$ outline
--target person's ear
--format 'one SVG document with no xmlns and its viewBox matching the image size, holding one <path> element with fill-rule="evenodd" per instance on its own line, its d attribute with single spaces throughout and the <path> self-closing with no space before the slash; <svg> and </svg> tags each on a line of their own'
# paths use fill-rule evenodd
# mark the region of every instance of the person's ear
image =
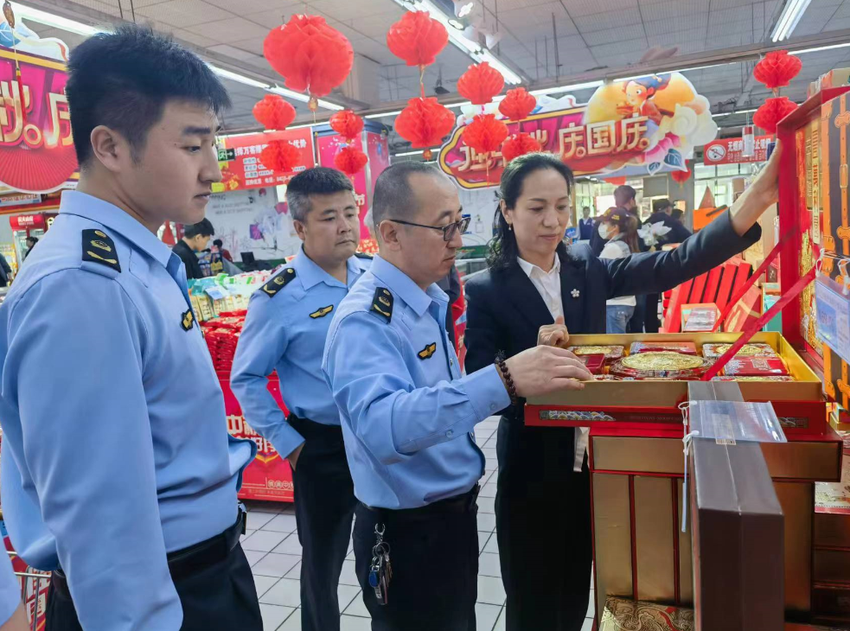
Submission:
<svg viewBox="0 0 850 631">
<path fill-rule="evenodd" d="M 101 125 L 93 129 L 90 136 L 93 158 L 99 161 L 108 170 L 115 173 L 121 172 L 133 161 L 129 144 L 123 136 L 111 128 Z"/>
<path fill-rule="evenodd" d="M 304 223 L 298 220 L 293 220 L 293 225 L 299 238 L 303 241 L 306 239 L 306 227 Z"/>
<path fill-rule="evenodd" d="M 400 232 L 398 225 L 389 220 L 383 220 L 377 227 L 377 231 L 380 236 L 381 242 L 386 248 L 392 251 L 400 251 L 402 248 L 401 243 L 399 238 Z"/>
<path fill-rule="evenodd" d="M 500 202 L 500 211 L 506 222 L 510 226 L 513 220 L 511 216 L 512 211 L 507 208 L 506 203 L 503 198 Z"/>
</svg>

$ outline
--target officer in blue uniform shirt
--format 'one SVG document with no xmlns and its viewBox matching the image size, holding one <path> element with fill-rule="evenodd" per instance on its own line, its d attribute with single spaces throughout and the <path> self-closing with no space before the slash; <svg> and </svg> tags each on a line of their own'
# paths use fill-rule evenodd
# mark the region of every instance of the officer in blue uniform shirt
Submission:
<svg viewBox="0 0 850 631">
<path fill-rule="evenodd" d="M 14 574 L 10 559 L 5 549 L 0 549 L 0 631 L 26 631 L 30 628 L 27 622 L 27 616 L 24 610 L 21 600 L 22 591 L 20 582 Z"/>
<path fill-rule="evenodd" d="M 165 220 L 189 224 L 202 220 L 213 182 L 220 180 L 215 141 L 219 113 L 229 102 L 225 88 L 199 58 L 146 28 L 123 27 L 114 34 L 100 34 L 79 45 L 71 54 L 66 92 L 81 175 L 77 192 L 64 192 L 56 222 L 28 258 L 0 310 L 0 418 L 2 422 L 2 491 L 4 514 L 14 548 L 32 567 L 53 572 L 48 600 L 46 631 L 199 630 L 262 630 L 262 621 L 250 567 L 238 542 L 245 522 L 236 497 L 243 469 L 256 453 L 252 443 L 233 440 L 227 435 L 223 395 L 188 298 L 184 265 L 155 234 Z"/>
<path fill-rule="evenodd" d="M 301 615 L 303 631 L 335 631 L 341 626 L 337 587 L 348 546 L 356 500 L 344 448 L 338 410 L 321 371 L 322 350 L 335 309 L 370 263 L 354 255 L 360 236 L 358 212 L 351 181 L 339 171 L 319 166 L 296 175 L 287 186 L 286 197 L 289 211 L 303 246 L 294 260 L 253 295 L 234 361 L 230 382 L 248 422 L 290 461 L 293 471 L 298 536 L 302 546 L 301 587 Z M 287 419 L 268 390 L 268 375 L 277 370 L 282 396 L 292 415 Z"/>
<path fill-rule="evenodd" d="M 593 378 L 581 362 L 565 349 L 539 346 L 463 377 L 445 327 L 448 297 L 435 283 L 450 272 L 469 220 L 463 218 L 456 188 L 447 177 L 429 165 L 409 162 L 391 166 L 377 179 L 372 212 L 381 254 L 337 308 L 327 337 L 322 367 L 340 412 L 346 451 L 358 500 L 354 536 L 357 574 L 375 631 L 474 631 L 478 564 L 477 491 L 485 460 L 473 437 L 474 425 L 507 406 L 512 397 L 542 394 L 560 389 L 584 387 L 577 379 Z"/>
</svg>

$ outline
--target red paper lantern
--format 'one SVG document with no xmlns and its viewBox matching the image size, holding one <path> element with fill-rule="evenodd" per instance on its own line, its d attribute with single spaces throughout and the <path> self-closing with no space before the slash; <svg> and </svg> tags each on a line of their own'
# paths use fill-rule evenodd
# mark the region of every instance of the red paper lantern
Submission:
<svg viewBox="0 0 850 631">
<path fill-rule="evenodd" d="M 510 162 L 517 157 L 529 153 L 541 151 L 542 148 L 539 142 L 527 133 L 518 133 L 505 140 L 501 147 L 502 156 L 506 164 Z"/>
<path fill-rule="evenodd" d="M 605 178 L 608 183 L 612 185 L 617 186 L 625 185 L 627 180 L 625 176 L 617 176 L 613 177 Z"/>
<path fill-rule="evenodd" d="M 296 111 L 294 107 L 279 95 L 273 95 L 269 94 L 255 104 L 252 111 L 255 118 L 265 129 L 272 130 L 283 130 L 296 118 Z"/>
<path fill-rule="evenodd" d="M 690 168 L 686 168 L 688 169 L 684 171 L 675 171 L 671 172 L 671 176 L 673 180 L 681 185 L 685 183 L 690 178 L 692 174 Z"/>
<path fill-rule="evenodd" d="M 387 34 L 387 46 L 393 54 L 405 61 L 408 66 L 418 66 L 422 68 L 433 63 L 437 55 L 447 46 L 449 35 L 445 27 L 439 22 L 430 17 L 427 11 L 411 11 L 405 13 L 402 19 L 392 25 Z"/>
<path fill-rule="evenodd" d="M 457 84 L 458 92 L 475 105 L 483 105 L 491 102 L 493 98 L 501 92 L 504 86 L 504 77 L 487 62 L 470 65 L 466 72 L 460 78 Z"/>
<path fill-rule="evenodd" d="M 455 117 L 453 113 L 438 102 L 435 97 L 422 98 L 418 97 L 410 100 L 408 104 L 396 118 L 394 126 L 397 133 L 403 138 L 409 141 L 413 148 L 428 148 L 440 144 L 443 138 L 450 133 L 455 123 Z"/>
<path fill-rule="evenodd" d="M 771 134 L 775 133 L 777 128 L 777 124 L 786 116 L 795 110 L 798 106 L 786 97 L 777 97 L 767 99 L 764 104 L 760 106 L 753 116 L 753 123 L 757 126 Z"/>
<path fill-rule="evenodd" d="M 519 121 L 528 117 L 537 105 L 537 99 L 524 88 L 520 87 L 508 91 L 505 97 L 499 104 L 499 111 L 505 116 L 513 121 Z"/>
<path fill-rule="evenodd" d="M 768 52 L 755 66 L 753 72 L 754 78 L 772 90 L 789 85 L 790 80 L 797 76 L 802 67 L 802 61 L 794 55 L 789 55 L 786 50 Z"/>
<path fill-rule="evenodd" d="M 504 122 L 497 120 L 494 114 L 475 115 L 473 122 L 466 126 L 463 131 L 463 138 L 465 144 L 480 153 L 486 153 L 498 151 L 502 144 L 508 136 L 508 129 Z"/>
<path fill-rule="evenodd" d="M 329 122 L 331 128 L 346 139 L 355 139 L 363 130 L 364 126 L 364 122 L 362 118 L 350 110 L 344 110 L 334 114 L 330 119 Z"/>
<path fill-rule="evenodd" d="M 362 170 L 368 162 L 368 158 L 366 154 L 360 150 L 354 147 L 344 147 L 334 156 L 334 164 L 337 169 L 350 176 L 353 176 Z"/>
<path fill-rule="evenodd" d="M 277 172 L 290 172 L 301 163 L 301 151 L 286 141 L 276 140 L 271 142 L 261 151 L 260 160 L 263 166 Z"/>
<path fill-rule="evenodd" d="M 352 68 L 354 55 L 351 43 L 343 34 L 328 25 L 323 17 L 306 15 L 293 15 L 286 24 L 272 30 L 266 38 L 264 44 L 264 55 L 272 67 L 284 77 L 287 88 L 300 92 L 308 92 L 312 98 L 311 109 L 316 108 L 315 99 L 327 95 L 345 80 Z"/>
</svg>

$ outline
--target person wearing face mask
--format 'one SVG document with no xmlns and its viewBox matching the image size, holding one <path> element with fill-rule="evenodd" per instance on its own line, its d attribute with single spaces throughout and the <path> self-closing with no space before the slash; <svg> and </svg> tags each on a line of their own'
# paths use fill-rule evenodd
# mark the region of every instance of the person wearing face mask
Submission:
<svg viewBox="0 0 850 631">
<path fill-rule="evenodd" d="M 570 333 L 605 333 L 607 299 L 666 290 L 708 270 L 750 246 L 761 236 L 755 220 L 777 199 L 777 153 L 733 208 L 671 252 L 631 254 L 621 258 L 597 258 L 585 244 L 567 248 L 560 239 L 569 220 L 573 174 L 561 160 L 551 154 L 535 153 L 516 158 L 506 166 L 501 179 L 497 234 L 492 244 L 489 270 L 467 281 L 465 288 L 467 297 L 466 368 L 470 373 L 490 364 L 502 352 L 509 358 L 541 343 L 566 347 Z M 501 410 L 497 444 L 498 472 L 496 506 L 497 532 L 503 580 L 507 596 L 506 631 L 581 631 L 588 606 L 591 564 L 590 483 L 586 457 L 586 432 L 565 428 L 526 427 L 523 416 L 524 398 Z"/>
<path fill-rule="evenodd" d="M 637 231 L 638 221 L 634 216 L 617 209 L 609 209 L 600 221 L 598 228 L 599 234 L 606 242 L 599 258 L 612 260 L 625 258 L 631 254 L 639 251 L 637 239 Z M 634 312 L 636 301 L 635 295 L 610 298 L 606 303 L 607 333 L 612 334 L 625 334 L 630 320 Z"/>
</svg>

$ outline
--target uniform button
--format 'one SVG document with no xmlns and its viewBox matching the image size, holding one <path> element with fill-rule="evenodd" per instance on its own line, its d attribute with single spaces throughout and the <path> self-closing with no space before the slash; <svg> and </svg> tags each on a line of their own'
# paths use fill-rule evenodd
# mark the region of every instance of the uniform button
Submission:
<svg viewBox="0 0 850 631">
<path fill-rule="evenodd" d="M 450 358 L 450 365 L 453 366 L 454 364 L 453 359 Z"/>
<path fill-rule="evenodd" d="M 446 436 L 448 437 L 452 437 L 454 432 L 452 431 L 454 430 L 449 430 L 446 432 Z"/>
</svg>

